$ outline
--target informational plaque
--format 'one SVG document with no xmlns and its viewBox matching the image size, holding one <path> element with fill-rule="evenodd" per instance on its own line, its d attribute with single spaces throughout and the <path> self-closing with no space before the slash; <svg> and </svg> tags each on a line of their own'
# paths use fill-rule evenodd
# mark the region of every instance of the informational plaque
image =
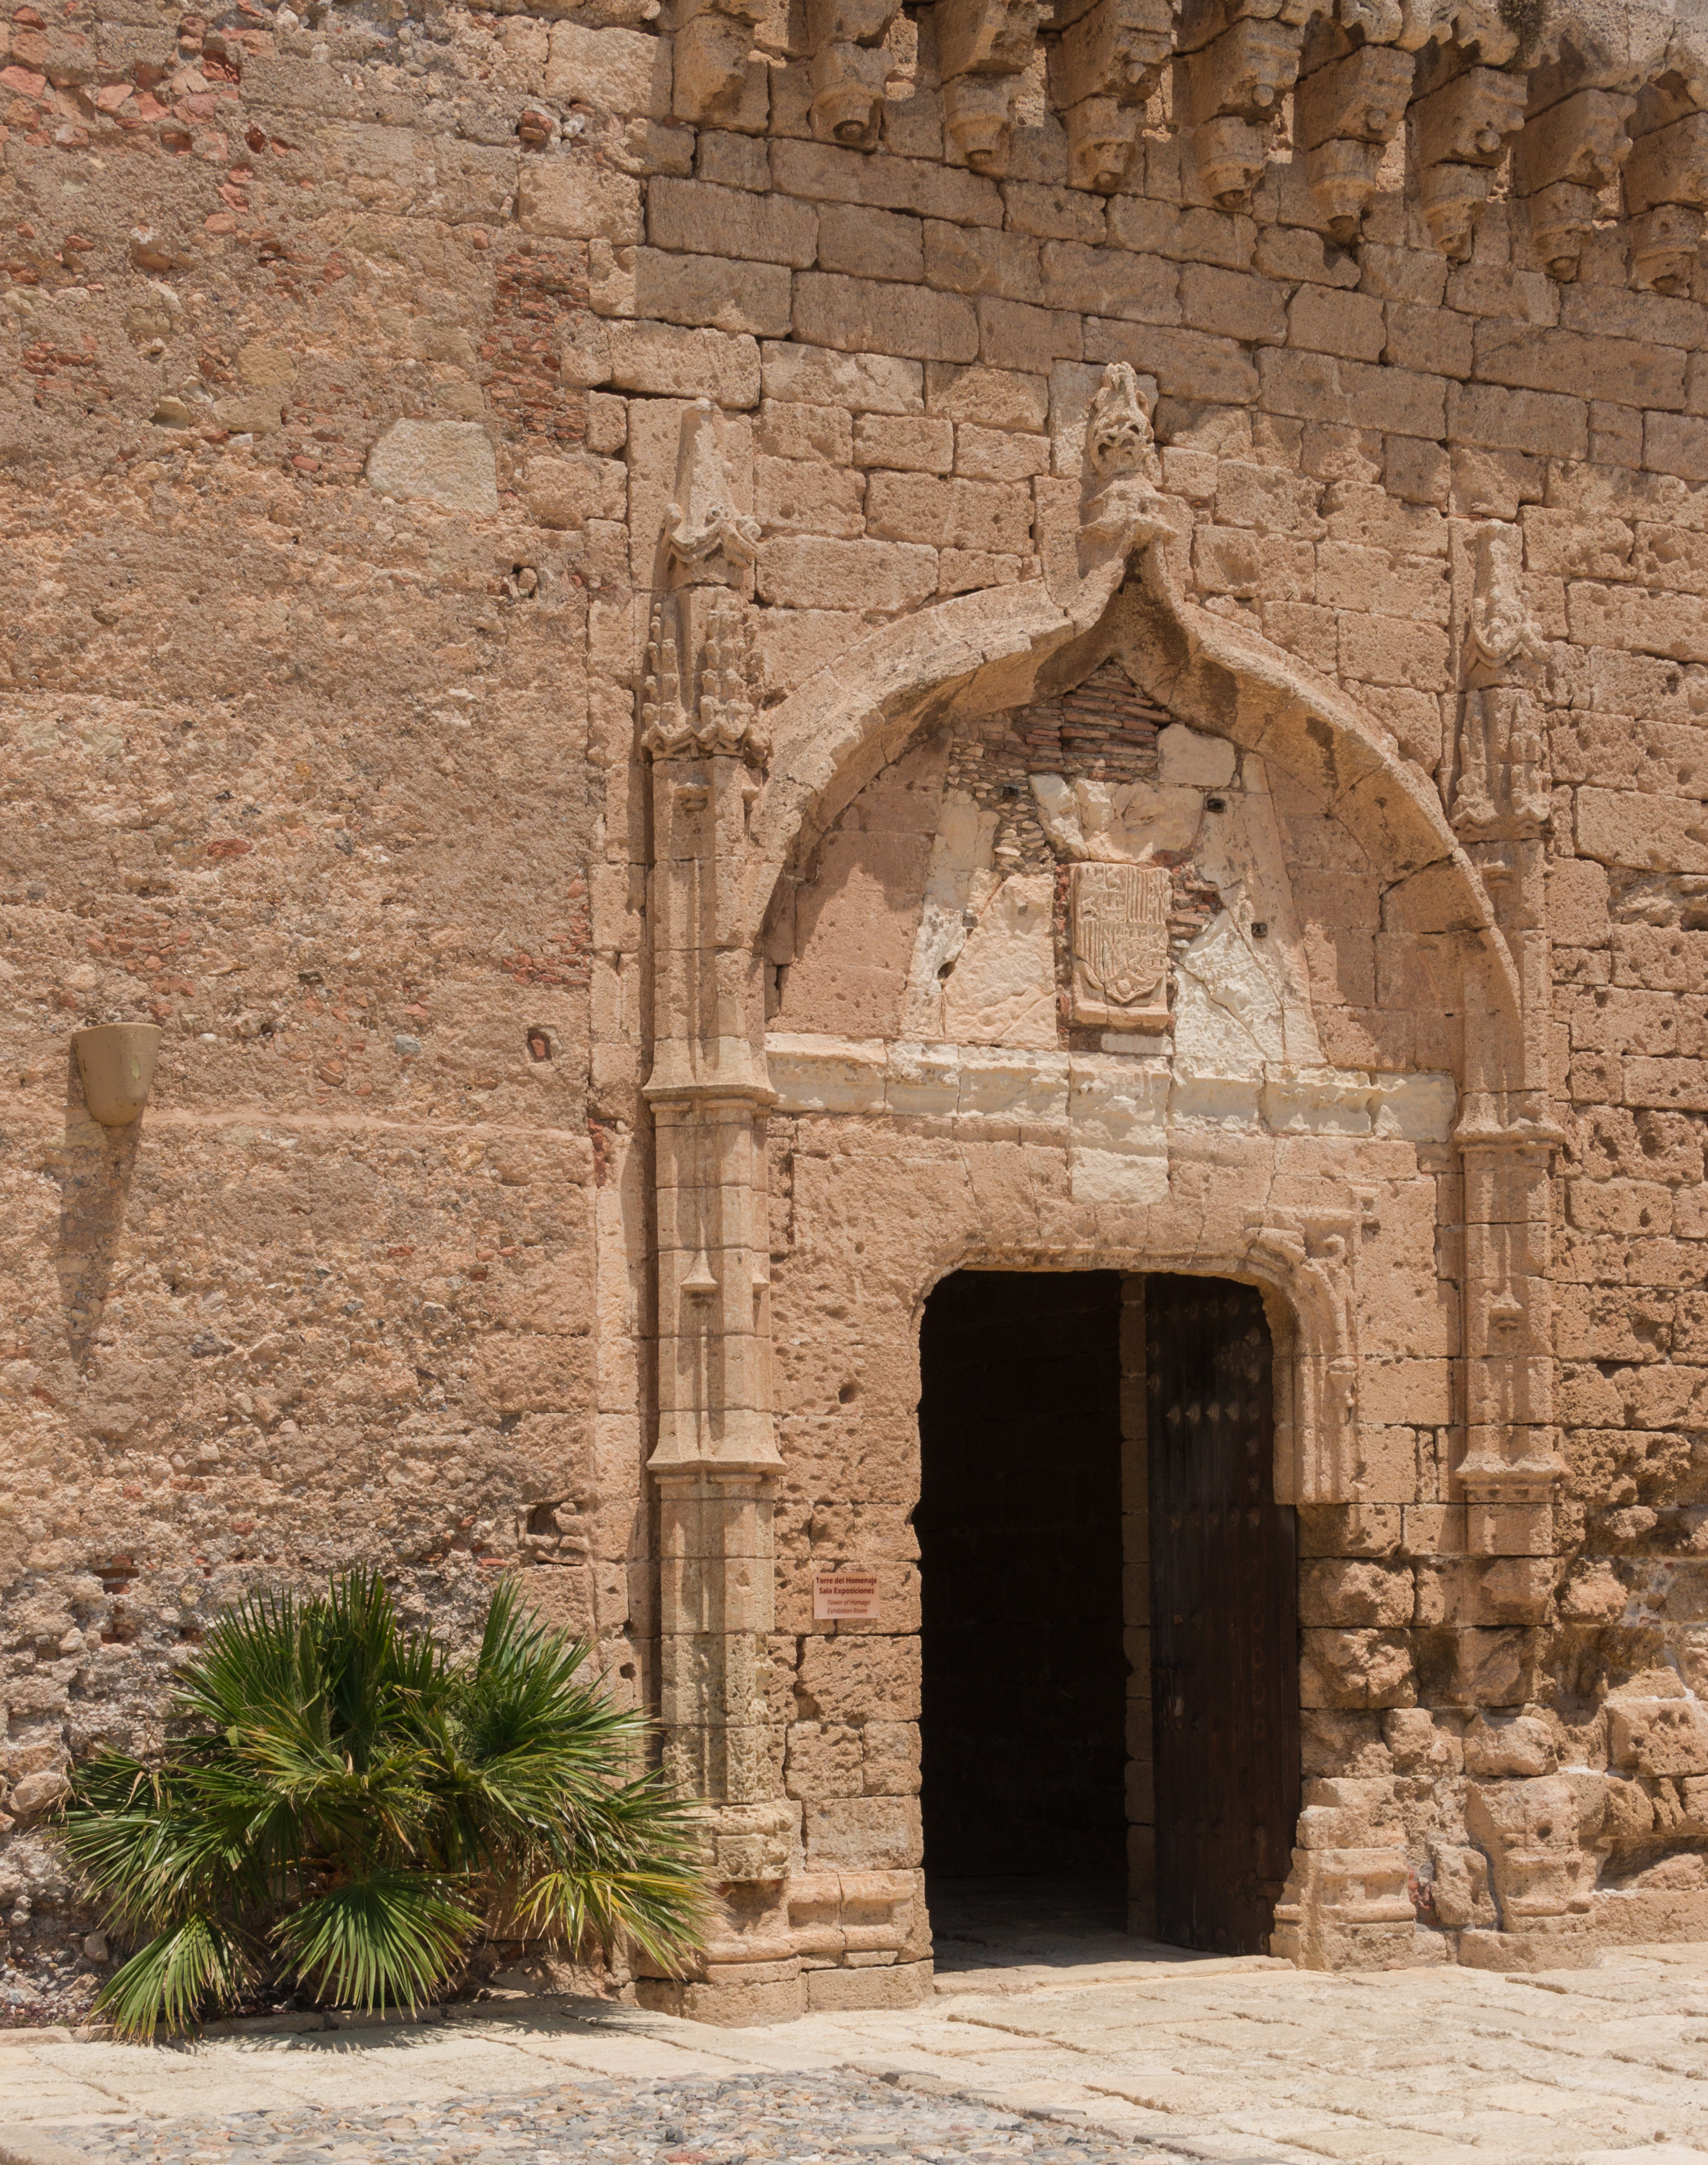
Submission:
<svg viewBox="0 0 1708 2165">
<path fill-rule="evenodd" d="M 877 1620 L 879 1614 L 878 1583 L 876 1573 L 843 1570 L 815 1572 L 814 1576 L 814 1616 L 815 1620 Z"/>
<path fill-rule="evenodd" d="M 1168 1000 L 1168 924 L 1173 881 L 1167 868 L 1129 864 L 1082 861 L 1071 867 L 1071 921 L 1073 957 L 1073 1020 L 1112 1030 L 1155 1030 L 1170 1026 Z"/>
</svg>

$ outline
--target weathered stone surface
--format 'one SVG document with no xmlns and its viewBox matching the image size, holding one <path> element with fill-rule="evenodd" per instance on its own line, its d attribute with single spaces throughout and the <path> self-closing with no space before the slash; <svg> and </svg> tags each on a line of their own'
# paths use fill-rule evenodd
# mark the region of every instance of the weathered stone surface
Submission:
<svg viewBox="0 0 1708 2165">
<path fill-rule="evenodd" d="M 667 40 L 622 27 L 592 29 L 567 19 L 551 25 L 547 60 L 540 85 L 546 97 L 569 103 L 583 99 L 620 114 L 664 119 L 671 111 L 670 48 Z"/>
<path fill-rule="evenodd" d="M 473 422 L 397 421 L 376 443 L 367 461 L 367 480 L 374 490 L 403 499 L 423 501 L 449 509 L 491 514 L 498 509 L 493 445 L 483 427 Z"/>
<path fill-rule="evenodd" d="M 642 236 L 641 185 L 634 178 L 577 153 L 560 157 L 529 161 L 524 165 L 517 191 L 517 218 L 525 229 L 541 235 L 577 239 L 595 237 L 618 243 L 638 241 Z"/>
<path fill-rule="evenodd" d="M 46 1973 L 90 1933 L 39 1831 L 76 1753 L 155 1735 L 174 1658 L 243 1592 L 366 1561 L 455 1636 L 503 1569 L 663 1727 L 666 1765 L 709 1802 L 716 1868 L 778 1931 L 836 1935 L 659 1988 L 695 2012 L 907 2004 L 930 1946 L 920 1889 L 920 1630 L 940 1567 L 910 1525 L 931 1470 L 919 1315 L 952 1272 L 1090 1274 L 1132 1325 L 1150 1274 L 1262 1283 L 1276 1366 L 1257 1479 L 1297 1514 L 1305 1821 L 1272 1942 L 1303 1961 L 1527 1967 L 1633 1935 L 1708 1936 L 1700 1467 L 1708 1372 L 1702 1188 L 1708 993 L 1708 313 L 1691 297 L 1708 187 L 1684 25 L 1639 7 L 1589 34 L 1573 0 L 1526 45 L 1516 21 L 1330 28 L 1099 0 L 1041 33 L 1025 7 L 914 17 L 814 6 L 783 33 L 734 0 L 648 19 L 639 0 L 477 8 L 464 20 L 134 24 L 103 0 L 86 23 L 8 24 L 0 648 L 8 836 L 0 878 L 0 1249 L 13 1300 L 0 1359 L 0 1683 L 6 1974 Z M 1125 1578 L 1059 1658 L 1070 1684 L 1106 1656 L 1133 1691 L 1124 1782 L 1136 1924 L 1167 1878 L 1141 1364 L 1125 1336 L 1051 1384 L 1050 1413 L 1120 1364 Z M 141 1119 L 108 1129 L 70 1036 L 115 1021 L 161 1033 Z M 1024 1591 L 1068 1481 L 1046 1457 L 1018 1476 L 999 1579 Z M 825 1571 L 872 1579 L 877 1615 L 815 1615 Z M 1004 1768 L 1077 1765 L 1018 1742 Z"/>
<path fill-rule="evenodd" d="M 819 244 L 820 219 L 812 208 L 784 198 L 662 176 L 651 182 L 647 193 L 648 238 L 659 248 L 690 250 L 742 264 L 756 261 L 804 267 L 813 264 Z"/>
</svg>

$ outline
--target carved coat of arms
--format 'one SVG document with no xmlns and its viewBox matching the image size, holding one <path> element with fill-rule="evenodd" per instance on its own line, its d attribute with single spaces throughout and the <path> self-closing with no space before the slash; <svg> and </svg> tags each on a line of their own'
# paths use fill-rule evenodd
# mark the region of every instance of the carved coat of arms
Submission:
<svg viewBox="0 0 1708 2165">
<path fill-rule="evenodd" d="M 1133 864 L 1088 861 L 1072 866 L 1070 893 L 1073 960 L 1073 1019 L 1115 1030 L 1166 1030 L 1169 1022 L 1167 988 L 1171 876 L 1166 869 Z"/>
</svg>

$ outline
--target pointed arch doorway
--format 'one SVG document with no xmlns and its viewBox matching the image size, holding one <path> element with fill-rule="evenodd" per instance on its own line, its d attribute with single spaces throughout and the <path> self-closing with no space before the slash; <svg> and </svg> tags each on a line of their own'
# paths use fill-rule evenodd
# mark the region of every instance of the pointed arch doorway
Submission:
<svg viewBox="0 0 1708 2165">
<path fill-rule="evenodd" d="M 935 1917 L 994 1904 L 1046 1925 L 1050 1911 L 1214 1953 L 1263 1953 L 1290 1861 L 1299 1801 L 1295 1538 L 1291 1509 L 1274 1503 L 1272 1347 L 1260 1293 L 1232 1280 L 1119 1272 L 961 1270 L 932 1291 L 921 1325 L 921 1487 L 915 1521 L 921 1550 L 923 1809 L 927 1882 Z"/>
</svg>

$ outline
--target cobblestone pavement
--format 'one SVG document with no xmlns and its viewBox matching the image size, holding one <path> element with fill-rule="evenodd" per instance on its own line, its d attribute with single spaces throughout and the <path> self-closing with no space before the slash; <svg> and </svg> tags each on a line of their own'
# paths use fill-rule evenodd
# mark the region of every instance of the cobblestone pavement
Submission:
<svg viewBox="0 0 1708 2165">
<path fill-rule="evenodd" d="M 723 2031 L 631 2008 L 586 2002 L 505 2002 L 402 2028 L 291 2017 L 294 2027 L 154 2048 L 76 2041 L 67 2031 L 0 2032 L 0 2165 L 692 2165 L 692 2161 L 974 2158 L 1008 2165 L 1175 2158 L 1249 2165 L 1708 2165 L 1708 1944 L 1608 1949 L 1593 1968 L 1511 1977 L 1449 1967 L 1323 1976 L 1259 1958 L 1206 1960 L 1108 1935 L 940 1929 L 938 1997 L 920 2009 L 813 2015 L 772 2028 Z"/>
<path fill-rule="evenodd" d="M 880 2077 L 849 2075 L 816 2078 L 749 2075 L 719 2081 L 581 2083 L 407 2110 L 394 2105 L 342 2114 L 319 2108 L 239 2112 L 165 2123 L 132 2117 L 106 2125 L 42 2128 L 40 2134 L 93 2165 L 559 2165 L 558 2161 L 598 2159 L 618 2165 L 734 2165 L 734 2161 L 775 2160 L 793 2165 L 849 2165 L 863 2159 L 967 2161 L 967 2165 L 1124 2165 L 1136 2156 L 1161 2156 L 1108 2136 L 938 2094 L 923 2095 Z"/>
</svg>

